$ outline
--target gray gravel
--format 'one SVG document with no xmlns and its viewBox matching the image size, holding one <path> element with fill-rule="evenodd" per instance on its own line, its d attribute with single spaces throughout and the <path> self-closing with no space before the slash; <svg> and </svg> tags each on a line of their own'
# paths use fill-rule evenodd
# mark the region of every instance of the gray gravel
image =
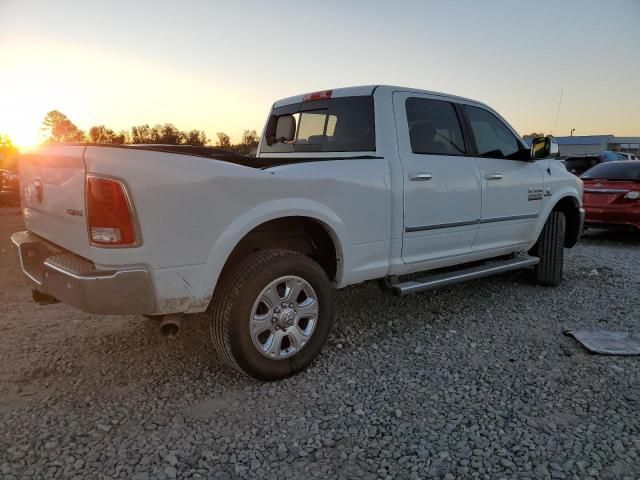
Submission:
<svg viewBox="0 0 640 480">
<path fill-rule="evenodd" d="M 137 317 L 95 317 L 61 305 L 38 307 L 32 303 L 6 236 L 21 226 L 16 210 L 0 210 L 0 478 L 150 479 L 314 478 L 587 478 L 640 479 L 640 357 L 608 357 L 591 355 L 562 333 L 567 328 L 592 327 L 640 331 L 640 235 L 591 233 L 574 250 L 568 251 L 563 285 L 555 290 L 533 286 L 524 271 L 402 299 L 383 295 L 372 283 L 335 292 L 336 320 L 333 333 L 320 358 L 306 373 L 279 383 L 264 384 L 240 376 L 220 366 L 208 342 L 207 325 L 202 317 L 191 317 L 176 340 L 161 338 L 153 321 Z"/>
</svg>

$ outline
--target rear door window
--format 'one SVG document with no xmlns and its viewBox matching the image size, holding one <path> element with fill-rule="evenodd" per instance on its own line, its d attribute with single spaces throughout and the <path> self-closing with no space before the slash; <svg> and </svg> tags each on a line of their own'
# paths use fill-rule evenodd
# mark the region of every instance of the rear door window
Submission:
<svg viewBox="0 0 640 480">
<path fill-rule="evenodd" d="M 327 152 L 375 151 L 375 126 L 373 100 L 373 96 L 352 96 L 330 99 L 305 102 L 275 108 L 270 116 L 261 149 L 261 153 Z M 290 138 L 276 136 L 279 122 L 291 121 L 283 117 L 294 117 L 294 129 Z"/>
<path fill-rule="evenodd" d="M 451 155 L 465 155 L 466 153 L 462 131 L 454 106 L 451 102 L 414 97 L 410 97 L 405 102 L 410 141 L 412 152 L 416 154 Z"/>
</svg>

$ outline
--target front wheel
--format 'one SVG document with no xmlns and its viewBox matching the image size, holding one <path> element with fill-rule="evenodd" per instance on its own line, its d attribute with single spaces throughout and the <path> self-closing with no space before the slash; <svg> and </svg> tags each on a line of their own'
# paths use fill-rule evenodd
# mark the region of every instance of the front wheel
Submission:
<svg viewBox="0 0 640 480">
<path fill-rule="evenodd" d="M 538 240 L 530 252 L 531 255 L 536 256 L 540 258 L 540 262 L 536 265 L 534 273 L 536 284 L 547 286 L 557 286 L 561 283 L 563 268 L 563 259 L 565 238 L 566 222 L 564 213 L 557 211 L 553 211 L 547 220 Z"/>
<path fill-rule="evenodd" d="M 332 324 L 332 302 L 330 285 L 326 273 L 313 259 L 297 252 L 282 250 L 265 250 L 251 253 L 235 264 L 225 269 L 219 281 L 208 311 L 212 342 L 218 354 L 227 364 L 252 377 L 270 381 L 289 377 L 303 370 L 316 358 L 325 342 Z"/>
</svg>

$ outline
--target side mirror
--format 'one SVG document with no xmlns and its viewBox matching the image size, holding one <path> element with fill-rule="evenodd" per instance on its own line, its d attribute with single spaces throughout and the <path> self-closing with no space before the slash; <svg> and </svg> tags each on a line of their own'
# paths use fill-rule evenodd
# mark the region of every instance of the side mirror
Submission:
<svg viewBox="0 0 640 480">
<path fill-rule="evenodd" d="M 531 157 L 533 160 L 553 157 L 554 158 L 559 156 L 559 147 L 555 139 L 551 136 L 547 136 L 543 137 L 537 137 L 532 140 L 531 147 Z"/>
<path fill-rule="evenodd" d="M 293 115 L 283 115 L 278 117 L 276 128 L 275 137 L 276 142 L 289 142 L 293 141 L 295 137 L 296 127 L 296 121 Z"/>
</svg>

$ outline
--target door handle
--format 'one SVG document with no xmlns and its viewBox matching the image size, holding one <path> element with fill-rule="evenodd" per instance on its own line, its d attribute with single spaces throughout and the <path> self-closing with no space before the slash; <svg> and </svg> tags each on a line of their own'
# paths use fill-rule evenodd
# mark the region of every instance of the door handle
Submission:
<svg viewBox="0 0 640 480">
<path fill-rule="evenodd" d="M 432 178 L 432 174 L 427 172 L 413 172 L 409 174 L 409 180 L 414 181 L 424 181 L 431 180 Z"/>
<path fill-rule="evenodd" d="M 503 178 L 503 174 L 497 173 L 493 173 L 491 174 L 487 174 L 485 177 L 486 180 L 499 180 Z"/>
</svg>

